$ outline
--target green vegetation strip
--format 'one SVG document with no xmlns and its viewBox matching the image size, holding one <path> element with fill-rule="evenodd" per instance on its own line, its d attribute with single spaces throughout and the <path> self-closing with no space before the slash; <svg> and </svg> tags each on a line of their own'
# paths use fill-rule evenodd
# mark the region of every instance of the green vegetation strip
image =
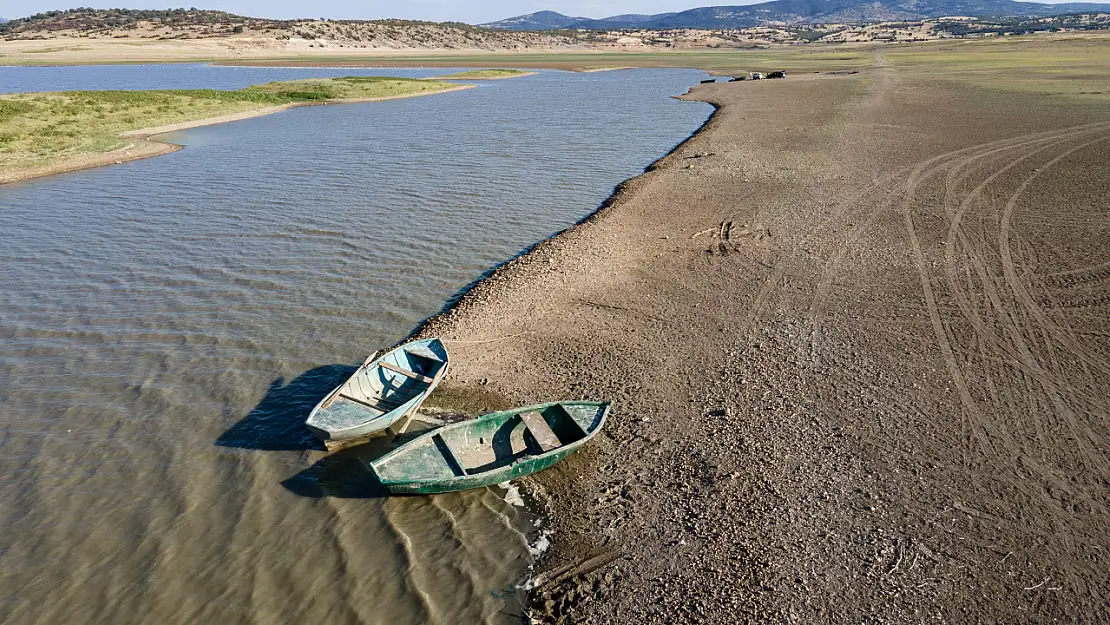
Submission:
<svg viewBox="0 0 1110 625">
<path fill-rule="evenodd" d="M 461 72 L 437 77 L 432 80 L 492 80 L 509 78 L 527 75 L 531 73 L 523 70 L 515 69 L 480 69 Z"/>
<path fill-rule="evenodd" d="M 110 152 L 129 144 L 121 133 L 166 125 L 182 123 L 290 104 L 410 96 L 456 88 L 450 83 L 387 77 L 345 77 L 271 83 L 238 90 L 81 91 L 30 93 L 0 95 L 0 170 L 11 173 L 55 165 L 73 158 Z"/>
<path fill-rule="evenodd" d="M 1034 38 L 1009 38 L 970 42 L 964 41 L 926 46 L 897 48 L 883 54 L 890 64 L 905 72 L 913 72 L 922 80 L 958 81 L 977 89 L 1005 93 L 1018 93 L 1053 97 L 1065 102 L 1110 101 L 1110 88 L 1106 79 L 1107 69 L 1110 65 L 1110 48 L 1105 37 L 1077 37 L 1045 41 Z"/>
</svg>

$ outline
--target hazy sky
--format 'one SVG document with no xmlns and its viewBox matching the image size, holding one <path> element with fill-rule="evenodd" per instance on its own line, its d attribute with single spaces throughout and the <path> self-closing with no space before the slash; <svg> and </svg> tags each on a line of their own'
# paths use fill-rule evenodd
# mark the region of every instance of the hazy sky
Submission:
<svg viewBox="0 0 1110 625">
<path fill-rule="evenodd" d="M 100 7 L 113 6 L 160 9 L 194 6 L 221 10 L 248 16 L 280 18 L 323 17 L 337 19 L 365 19 L 398 18 L 479 23 L 547 9 L 574 16 L 599 17 L 628 13 L 657 13 L 682 10 L 703 6 L 751 4 L 757 0 L 598 0 L 527 0 L 523 1 L 501 0 L 372 0 L 360 2 L 356 0 L 316 0 L 310 3 L 290 0 L 44 0 L 0 0 L 0 17 L 16 18 L 48 10 L 91 5 Z"/>
</svg>

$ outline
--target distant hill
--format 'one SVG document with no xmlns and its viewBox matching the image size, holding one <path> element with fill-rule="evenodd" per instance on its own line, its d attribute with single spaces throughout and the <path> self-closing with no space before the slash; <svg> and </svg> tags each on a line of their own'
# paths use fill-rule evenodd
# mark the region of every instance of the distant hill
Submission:
<svg viewBox="0 0 1110 625">
<path fill-rule="evenodd" d="M 686 28 L 703 29 L 742 28 L 775 22 L 796 23 L 832 23 L 901 20 L 916 20 L 947 16 L 993 17 L 1006 16 L 1049 16 L 1092 11 L 1110 11 L 1110 4 L 1087 3 L 1048 4 L 1006 0 L 776 0 L 752 5 L 703 7 L 680 12 L 654 15 L 624 15 L 598 19 L 575 18 L 549 11 L 520 16 L 482 25 L 490 28 L 508 30 L 546 30 L 571 28 L 597 30 L 624 28 L 673 29 Z"/>
<path fill-rule="evenodd" d="M 37 62 L 48 60 L 47 54 L 65 55 L 95 41 L 97 47 L 112 42 L 127 46 L 153 41 L 176 42 L 157 49 L 169 52 L 192 40 L 220 40 L 194 43 L 194 48 L 252 56 L 330 53 L 355 54 L 402 50 L 541 51 L 557 49 L 590 49 L 745 48 L 784 44 L 932 41 L 942 39 L 1067 31 L 1110 30 L 1110 5 L 1049 5 L 998 0 L 779 0 L 758 5 L 707 7 L 677 13 L 616 15 L 602 19 L 574 17 L 546 11 L 495 22 L 494 29 L 459 23 L 438 23 L 398 20 L 279 20 L 247 17 L 219 11 L 191 9 L 145 10 L 84 8 L 49 12 L 0 22 L 0 41 L 82 42 L 82 46 L 41 44 L 41 50 L 30 50 Z M 979 19 L 926 20 L 919 15 L 953 16 L 1018 9 L 1036 16 L 983 16 Z M 1053 11 L 1072 11 L 1058 16 L 1040 16 Z M 1105 6 L 1085 14 L 1076 9 Z M 130 55 L 136 49 L 119 47 Z"/>
<path fill-rule="evenodd" d="M 224 38 L 236 40 L 255 49 L 266 46 L 295 51 L 306 48 L 351 49 L 438 49 L 504 51 L 577 47 L 582 45 L 578 37 L 557 33 L 524 32 L 487 29 L 459 23 L 438 23 L 398 20 L 357 21 L 353 20 L 278 20 L 247 17 L 220 11 L 191 9 L 151 10 L 78 8 L 69 10 L 51 11 L 0 23 L 0 38 L 7 40 L 101 39 L 122 40 L 168 40 Z"/>
<path fill-rule="evenodd" d="M 217 25 L 221 24 L 246 25 L 254 23 L 263 24 L 277 24 L 275 20 L 257 20 L 220 11 L 188 9 L 156 10 L 106 9 L 79 8 L 75 9 L 49 11 L 18 19 L 2 20 L 4 24 L 0 29 L 0 34 L 14 34 L 33 31 L 63 31 L 67 30 L 90 31 L 101 29 L 128 29 L 144 22 L 176 27 Z"/>
<path fill-rule="evenodd" d="M 640 24 L 646 23 L 670 17 L 676 15 L 676 13 L 665 13 L 653 15 L 631 14 L 620 15 L 594 20 L 585 20 L 590 22 L 597 23 Z"/>
<path fill-rule="evenodd" d="M 641 14 L 623 14 L 600 19 L 568 16 L 554 11 L 540 11 L 540 12 L 528 14 L 480 25 L 482 27 L 503 30 L 545 30 L 568 29 L 598 29 L 632 27 L 637 25 L 655 21 L 675 15 L 675 13 L 667 13 L 651 15 Z"/>
<path fill-rule="evenodd" d="M 553 30 L 569 28 L 576 28 L 578 24 L 590 21 L 588 18 L 572 17 L 552 11 L 541 11 L 481 25 L 481 26 L 500 30 Z"/>
</svg>

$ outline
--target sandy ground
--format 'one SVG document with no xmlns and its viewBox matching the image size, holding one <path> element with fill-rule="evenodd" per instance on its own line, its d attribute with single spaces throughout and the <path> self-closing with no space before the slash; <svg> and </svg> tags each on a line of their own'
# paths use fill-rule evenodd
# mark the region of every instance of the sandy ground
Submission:
<svg viewBox="0 0 1110 625">
<path fill-rule="evenodd" d="M 556 398 L 612 399 L 615 411 L 605 433 L 561 465 L 529 481 L 550 508 L 555 546 L 541 568 L 564 572 L 535 591 L 535 619 L 565 623 L 904 622 L 1092 622 L 1106 620 L 1110 583 L 1107 435 L 1110 410 L 1110 214 L 1110 120 L 1104 108 L 968 87 L 883 66 L 855 75 L 704 85 L 692 95 L 720 107 L 706 128 L 643 176 L 627 182 L 596 216 L 502 267 L 421 331 L 454 340 L 452 384 L 482 388 L 521 404 Z M 606 566 L 574 566 L 593 556 Z"/>
<path fill-rule="evenodd" d="M 451 88 L 429 92 L 373 98 L 355 98 L 330 100 L 325 102 L 300 102 L 262 108 L 214 117 L 128 131 L 119 136 L 134 140 L 117 150 L 99 154 L 81 154 L 47 166 L 0 173 L 0 185 L 70 172 L 128 162 L 170 153 L 182 149 L 183 146 L 159 140 L 162 135 L 189 129 L 237 121 L 274 114 L 297 107 L 342 104 L 365 103 L 434 95 L 473 88 L 476 85 L 458 85 Z"/>
</svg>

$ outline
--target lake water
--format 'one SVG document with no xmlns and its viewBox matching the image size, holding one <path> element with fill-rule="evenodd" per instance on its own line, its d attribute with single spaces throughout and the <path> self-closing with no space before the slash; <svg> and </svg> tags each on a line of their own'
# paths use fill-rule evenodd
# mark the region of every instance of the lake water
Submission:
<svg viewBox="0 0 1110 625">
<path fill-rule="evenodd" d="M 617 185 L 672 148 L 706 120 L 710 106 L 671 100 L 705 75 L 691 70 L 637 70 L 590 74 L 552 73 L 480 85 L 477 89 L 407 100 L 307 108 L 172 135 L 186 149 L 158 158 L 0 187 L 0 593 L 0 623 L 519 623 L 518 583 L 531 561 L 527 540 L 533 519 L 496 488 L 432 497 L 387 498 L 368 486 L 364 461 L 375 447 L 326 456 L 302 425 L 309 409 L 371 351 L 392 345 L 493 266 L 592 212 Z M 274 80 L 354 74 L 428 76 L 446 71 L 172 66 L 0 68 L 0 91 L 94 88 L 233 88 Z"/>
</svg>

